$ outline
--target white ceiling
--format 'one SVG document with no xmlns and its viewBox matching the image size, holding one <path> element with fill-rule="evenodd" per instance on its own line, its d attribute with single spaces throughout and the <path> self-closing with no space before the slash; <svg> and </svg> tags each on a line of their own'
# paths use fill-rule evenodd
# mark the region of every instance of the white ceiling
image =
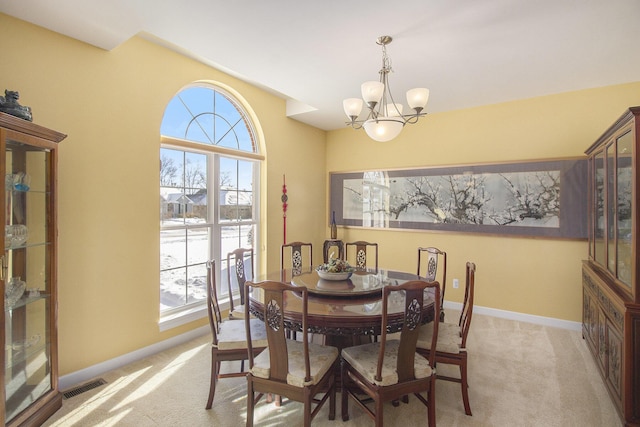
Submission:
<svg viewBox="0 0 640 427">
<path fill-rule="evenodd" d="M 396 101 L 404 100 L 404 92 L 411 87 L 429 87 L 431 94 L 427 112 L 440 112 L 613 84 L 640 81 L 640 0 L 402 0 L 395 2 L 375 0 L 246 0 L 242 1 L 192 0 L 0 0 L 0 11 L 104 49 L 110 50 L 137 34 L 198 59 L 235 76 L 276 93 L 288 100 L 286 113 L 293 118 L 325 130 L 344 128 L 343 98 L 360 96 L 360 84 L 367 80 L 377 80 L 381 62 L 381 48 L 374 42 L 379 35 L 390 35 L 395 39 L 387 48 L 394 70 L 390 77 L 390 85 Z"/>
</svg>

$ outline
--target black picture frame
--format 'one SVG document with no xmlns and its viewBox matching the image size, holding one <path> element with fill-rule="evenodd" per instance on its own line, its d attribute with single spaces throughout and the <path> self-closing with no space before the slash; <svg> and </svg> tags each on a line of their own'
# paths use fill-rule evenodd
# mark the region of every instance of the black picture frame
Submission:
<svg viewBox="0 0 640 427">
<path fill-rule="evenodd" d="M 429 230 L 449 232 L 571 239 L 587 239 L 587 157 L 543 160 L 403 169 L 373 170 L 330 173 L 330 212 L 335 212 L 336 223 L 342 226 L 367 227 L 388 229 Z"/>
</svg>

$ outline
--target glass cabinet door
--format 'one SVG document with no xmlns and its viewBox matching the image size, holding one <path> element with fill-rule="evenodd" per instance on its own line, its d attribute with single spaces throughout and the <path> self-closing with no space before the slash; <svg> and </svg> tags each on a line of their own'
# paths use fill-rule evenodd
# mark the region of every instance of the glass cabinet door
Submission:
<svg viewBox="0 0 640 427">
<path fill-rule="evenodd" d="M 5 288 L 5 423 L 52 389 L 51 348 L 51 314 L 52 310 L 51 289 L 52 260 L 51 255 L 53 240 L 50 186 L 50 151 L 9 139 L 5 143 L 5 179 L 4 216 L 5 220 L 4 253 L 2 260 L 2 276 Z"/>
<path fill-rule="evenodd" d="M 616 272 L 616 248 L 615 241 L 616 221 L 616 206 L 615 201 L 616 197 L 615 186 L 615 145 L 612 143 L 606 146 L 606 170 L 605 193 L 606 200 L 605 204 L 606 208 L 605 214 L 606 218 L 607 261 L 606 265 L 610 272 L 615 276 Z"/>
<path fill-rule="evenodd" d="M 601 265 L 606 265 L 605 260 L 605 248 L 604 244 L 605 232 L 605 169 L 604 152 L 600 152 L 595 156 L 594 173 L 595 182 L 593 190 L 594 204 L 594 231 L 593 235 L 594 243 L 594 259 Z"/>
<path fill-rule="evenodd" d="M 633 260 L 632 241 L 632 221 L 633 179 L 633 157 L 633 136 L 631 131 L 629 131 L 617 138 L 617 198 L 616 202 L 617 210 L 617 275 L 620 281 L 630 288 L 632 281 Z"/>
</svg>

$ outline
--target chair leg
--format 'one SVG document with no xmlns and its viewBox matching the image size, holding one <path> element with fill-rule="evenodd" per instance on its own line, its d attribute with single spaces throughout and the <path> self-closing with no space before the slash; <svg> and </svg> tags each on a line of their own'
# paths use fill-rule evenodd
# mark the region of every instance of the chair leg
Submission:
<svg viewBox="0 0 640 427">
<path fill-rule="evenodd" d="M 209 395 L 207 403 L 205 409 L 211 409 L 214 398 L 216 385 L 219 369 L 219 363 L 216 356 L 216 350 L 212 348 L 211 365 L 211 374 Z"/>
<path fill-rule="evenodd" d="M 247 376 L 248 385 L 247 396 L 247 414 L 246 427 L 253 427 L 253 418 L 254 412 L 255 398 L 253 389 L 253 385 L 251 379 Z"/>
<path fill-rule="evenodd" d="M 471 416 L 472 414 L 470 407 L 469 400 L 468 392 L 467 371 L 467 363 L 464 359 L 460 366 L 461 385 L 463 401 L 466 415 Z"/>
<path fill-rule="evenodd" d="M 303 423 L 304 427 L 311 427 L 311 422 L 312 400 L 313 396 L 311 396 L 309 391 L 307 387 L 304 392 L 304 410 Z"/>
<path fill-rule="evenodd" d="M 375 402 L 375 426 L 378 427 L 383 427 L 383 416 L 384 418 L 383 409 L 383 404 L 382 400 L 378 398 Z"/>
<path fill-rule="evenodd" d="M 346 384 L 348 380 L 348 376 L 346 372 L 346 368 L 345 363 L 347 362 L 342 361 L 341 364 L 341 413 L 343 421 L 349 421 L 348 398 L 348 388 Z"/>
<path fill-rule="evenodd" d="M 330 398 L 329 405 L 329 420 L 335 420 L 336 404 L 336 389 L 335 376 L 334 378 L 331 382 L 330 390 L 329 391 L 330 395 L 329 400 Z"/>
<path fill-rule="evenodd" d="M 436 427 L 436 408 L 435 393 L 435 389 L 436 377 L 433 375 L 427 395 L 428 408 L 428 427 Z"/>
</svg>

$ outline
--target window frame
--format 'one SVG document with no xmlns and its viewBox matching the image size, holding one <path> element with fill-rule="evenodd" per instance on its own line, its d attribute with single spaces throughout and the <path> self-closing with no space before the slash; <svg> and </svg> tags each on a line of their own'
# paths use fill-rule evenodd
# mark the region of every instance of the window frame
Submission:
<svg viewBox="0 0 640 427">
<path fill-rule="evenodd" d="M 210 229 L 209 240 L 209 257 L 220 261 L 216 263 L 216 281 L 220 295 L 222 295 L 222 285 L 226 283 L 226 277 L 222 278 L 221 269 L 223 257 L 226 261 L 226 254 L 221 254 L 222 228 L 230 226 L 237 226 L 252 225 L 254 229 L 253 238 L 253 244 L 255 259 L 254 272 L 259 264 L 260 252 L 255 249 L 260 247 L 260 229 L 261 225 L 260 214 L 261 199 L 260 194 L 262 169 L 265 156 L 259 152 L 260 146 L 258 139 L 260 134 L 257 130 L 255 120 L 241 98 L 226 89 L 211 83 L 196 82 L 181 89 L 175 96 L 179 95 L 183 90 L 197 86 L 218 92 L 225 96 L 243 117 L 253 142 L 254 152 L 247 151 L 192 141 L 171 136 L 161 135 L 159 154 L 163 148 L 191 153 L 203 154 L 207 156 L 207 191 L 208 195 L 207 210 L 207 221 L 195 227 Z M 220 221 L 219 213 L 220 197 L 220 157 L 252 162 L 252 215 L 250 220 L 240 220 L 230 223 Z M 163 310 L 158 305 L 159 315 L 159 326 L 161 331 L 169 329 L 200 319 L 207 316 L 207 310 L 206 299 L 199 301 Z M 219 299 L 223 310 L 228 308 L 228 295 Z M 164 230 L 161 222 L 160 231 Z M 187 229 L 191 226 L 179 227 Z"/>
</svg>

